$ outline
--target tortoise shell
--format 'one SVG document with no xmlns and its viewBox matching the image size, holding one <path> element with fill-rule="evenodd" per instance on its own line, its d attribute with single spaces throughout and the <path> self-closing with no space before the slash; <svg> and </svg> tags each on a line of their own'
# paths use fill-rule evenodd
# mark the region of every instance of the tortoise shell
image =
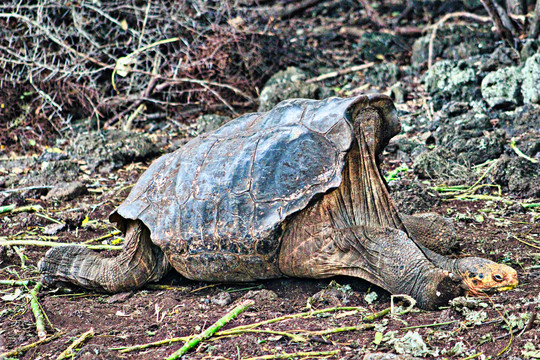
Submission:
<svg viewBox="0 0 540 360">
<path fill-rule="evenodd" d="M 351 98 L 331 98 L 321 101 L 302 99 L 293 99 L 282 102 L 269 112 L 246 114 L 230 122 L 213 132 L 195 138 L 179 149 L 156 160 L 140 178 L 125 201 L 111 214 L 111 218 L 122 230 L 126 219 L 140 220 L 150 229 L 152 241 L 162 249 L 175 269 L 187 278 L 208 281 L 247 281 L 280 276 L 277 261 L 283 225 L 289 217 L 305 208 L 311 200 L 316 201 L 318 195 L 340 185 L 346 155 L 354 138 L 354 130 L 350 120 L 354 111 L 378 101 L 393 111 L 392 101 L 388 97 L 377 95 Z"/>
</svg>

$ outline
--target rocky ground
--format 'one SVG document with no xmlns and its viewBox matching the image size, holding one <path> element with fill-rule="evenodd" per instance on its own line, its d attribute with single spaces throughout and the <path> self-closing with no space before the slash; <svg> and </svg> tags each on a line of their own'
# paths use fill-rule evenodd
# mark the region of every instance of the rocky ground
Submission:
<svg viewBox="0 0 540 360">
<path fill-rule="evenodd" d="M 38 341 L 34 316 L 30 308 L 31 291 L 39 277 L 36 266 L 51 242 L 96 245 L 112 257 L 123 242 L 121 235 L 107 220 L 108 214 L 119 205 L 152 160 L 185 144 L 189 139 L 220 126 L 235 116 L 228 111 L 192 115 L 186 118 L 139 121 L 128 132 L 115 125 L 98 130 L 83 118 L 59 132 L 46 127 L 42 136 L 0 147 L 0 358 L 31 359 L 55 358 L 83 333 L 93 329 L 93 336 L 77 347 L 77 359 L 152 359 L 166 357 L 182 346 L 187 336 L 200 333 L 241 302 L 251 298 L 255 304 L 228 324 L 225 331 L 202 343 L 185 357 L 195 359 L 266 359 L 281 358 L 390 359 L 392 354 L 406 357 L 540 359 L 540 240 L 540 50 L 540 41 L 524 39 L 514 48 L 500 40 L 490 23 L 451 20 L 439 28 L 433 43 L 433 65 L 427 69 L 430 32 L 374 31 L 363 10 L 352 13 L 334 13 L 334 0 L 273 25 L 294 30 L 290 44 L 301 44 L 306 53 L 319 46 L 321 53 L 290 62 L 279 71 L 267 74 L 257 102 L 245 111 L 265 111 L 283 99 L 294 97 L 321 98 L 375 92 L 389 93 L 395 100 L 403 128 L 383 153 L 383 169 L 399 209 L 405 213 L 435 212 L 455 220 L 460 239 L 460 248 L 454 256 L 480 256 L 512 266 L 519 272 L 520 284 L 516 290 L 483 298 L 459 298 L 438 311 L 428 312 L 396 306 L 395 315 L 383 312 L 392 305 L 388 292 L 360 280 L 345 277 L 323 280 L 282 279 L 244 284 L 213 284 L 188 281 L 173 272 L 160 282 L 129 293 L 106 295 L 76 289 L 64 290 L 43 288 L 35 295 L 45 315 L 47 341 L 14 354 L 8 352 Z M 453 9 L 438 8 L 415 14 L 400 24 L 425 29 L 430 14 L 438 16 Z M 361 32 L 352 35 L 339 16 L 353 18 Z M 17 134 L 27 134 L 14 117 L 8 120 Z M 5 87 L 3 92 L 15 98 L 25 95 Z M 24 286 L 11 286 L 7 280 L 29 280 Z M 383 18 L 390 20 L 398 17 L 398 9 Z M 482 8 L 471 5 L 470 11 L 482 13 Z M 130 347 L 162 341 L 150 347 Z M 227 331 L 246 324 L 252 327 Z M 350 68 L 364 64 L 359 71 Z M 316 77 L 331 74 L 324 80 Z"/>
</svg>

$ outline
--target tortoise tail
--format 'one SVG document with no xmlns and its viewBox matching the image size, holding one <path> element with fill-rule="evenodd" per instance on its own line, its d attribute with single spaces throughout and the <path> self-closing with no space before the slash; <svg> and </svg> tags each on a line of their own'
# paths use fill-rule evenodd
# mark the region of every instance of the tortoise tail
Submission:
<svg viewBox="0 0 540 360">
<path fill-rule="evenodd" d="M 81 246 L 63 246 L 50 249 L 41 261 L 38 266 L 42 276 L 42 282 L 48 285 L 60 286 L 71 284 L 85 288 L 102 292 L 114 293 L 139 288 L 149 282 L 160 279 L 169 269 L 169 265 L 165 256 L 161 250 L 151 242 L 148 229 L 140 221 L 130 221 L 127 227 L 125 244 L 122 252 L 117 257 L 105 258 L 98 253 Z"/>
</svg>

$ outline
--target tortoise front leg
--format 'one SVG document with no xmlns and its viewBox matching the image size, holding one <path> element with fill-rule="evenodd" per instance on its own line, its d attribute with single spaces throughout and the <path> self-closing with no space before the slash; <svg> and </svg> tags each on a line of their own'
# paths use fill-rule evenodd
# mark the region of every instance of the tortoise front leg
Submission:
<svg viewBox="0 0 540 360">
<path fill-rule="evenodd" d="M 151 242 L 149 230 L 141 221 L 130 221 L 127 226 L 124 248 L 118 256 L 113 258 L 104 258 L 100 254 L 78 245 L 53 248 L 47 252 L 45 256 L 40 262 L 38 266 L 42 276 L 42 282 L 49 285 L 58 285 L 64 283 L 69 283 L 89 289 L 111 293 L 115 293 L 139 288 L 149 282 L 158 280 L 169 270 L 170 266 L 162 250 Z"/>
<path fill-rule="evenodd" d="M 447 304 L 449 300 L 464 293 L 463 281 L 448 271 L 435 266 L 403 231 L 391 228 L 378 228 L 363 226 L 356 226 L 342 229 L 323 229 L 305 236 L 309 231 L 301 228 L 291 228 L 284 235 L 279 261 L 280 270 L 288 276 L 323 278 L 338 275 L 358 277 L 369 281 L 387 290 L 393 294 L 406 294 L 412 296 L 417 302 L 419 307 L 426 309 L 433 309 Z"/>
<path fill-rule="evenodd" d="M 454 224 L 451 220 L 435 213 L 426 213 L 411 215 L 400 213 L 399 215 L 411 238 L 434 252 L 441 254 L 450 254 L 459 248 L 459 243 Z"/>
</svg>

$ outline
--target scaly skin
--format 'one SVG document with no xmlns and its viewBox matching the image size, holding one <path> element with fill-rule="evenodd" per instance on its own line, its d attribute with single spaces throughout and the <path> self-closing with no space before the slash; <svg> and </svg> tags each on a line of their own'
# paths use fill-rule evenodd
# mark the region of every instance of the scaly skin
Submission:
<svg viewBox="0 0 540 360">
<path fill-rule="evenodd" d="M 71 284 L 101 292 L 114 293 L 140 288 L 149 282 L 158 280 L 171 268 L 162 251 L 156 246 L 151 243 L 148 229 L 139 221 L 128 221 L 124 248 L 121 254 L 113 258 L 104 258 L 98 253 L 81 246 L 65 246 L 52 248 L 40 262 L 38 268 L 42 275 L 42 283 L 49 285 L 62 285 Z"/>
</svg>

